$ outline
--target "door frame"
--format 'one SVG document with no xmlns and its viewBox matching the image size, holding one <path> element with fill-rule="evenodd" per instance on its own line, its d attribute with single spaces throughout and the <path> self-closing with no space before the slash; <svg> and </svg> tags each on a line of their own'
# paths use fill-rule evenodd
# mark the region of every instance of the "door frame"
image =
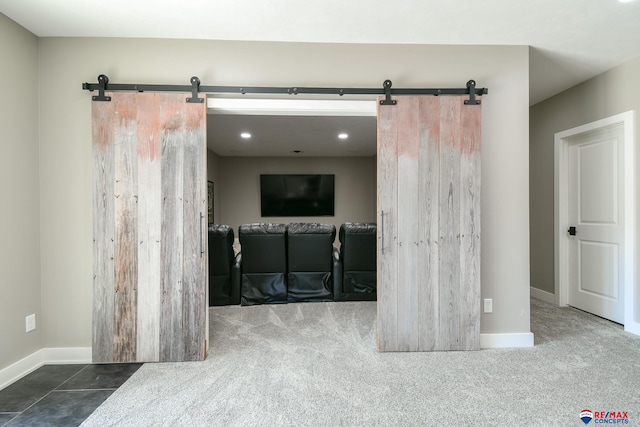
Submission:
<svg viewBox="0 0 640 427">
<path fill-rule="evenodd" d="M 625 112 L 563 131 L 554 135 L 554 245 L 555 252 L 554 267 L 554 285 L 555 301 L 558 306 L 567 306 L 569 297 L 569 270 L 568 266 L 569 246 L 566 231 L 568 224 L 568 193 L 569 177 L 568 164 L 569 138 L 618 125 L 623 125 L 623 202 L 624 218 L 623 222 L 624 246 L 623 268 L 624 274 L 624 330 L 640 336 L 640 316 L 635 313 L 640 312 L 640 301 L 636 301 L 640 295 L 640 287 L 635 282 L 635 222 L 636 214 L 635 197 L 634 110 Z"/>
</svg>

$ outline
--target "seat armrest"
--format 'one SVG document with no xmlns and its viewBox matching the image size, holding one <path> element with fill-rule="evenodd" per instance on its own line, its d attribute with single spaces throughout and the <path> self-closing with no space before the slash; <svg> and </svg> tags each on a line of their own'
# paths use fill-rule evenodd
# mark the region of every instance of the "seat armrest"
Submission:
<svg viewBox="0 0 640 427">
<path fill-rule="evenodd" d="M 241 267 L 242 255 L 240 251 L 235 256 L 231 271 L 231 294 L 230 298 L 231 300 L 231 304 L 240 304 L 240 297 L 241 275 Z"/>
<path fill-rule="evenodd" d="M 333 285 L 334 301 L 340 301 L 342 297 L 343 268 L 342 263 L 340 259 L 340 254 L 338 249 L 334 247 L 333 250 Z"/>
</svg>

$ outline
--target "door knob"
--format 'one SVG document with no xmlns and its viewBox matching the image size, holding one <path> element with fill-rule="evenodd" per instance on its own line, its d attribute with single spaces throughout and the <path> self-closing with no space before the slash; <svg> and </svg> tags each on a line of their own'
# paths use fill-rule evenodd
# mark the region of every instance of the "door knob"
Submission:
<svg viewBox="0 0 640 427">
<path fill-rule="evenodd" d="M 568 230 L 569 235 L 574 236 L 576 235 L 577 231 L 575 226 L 570 226 Z"/>
</svg>

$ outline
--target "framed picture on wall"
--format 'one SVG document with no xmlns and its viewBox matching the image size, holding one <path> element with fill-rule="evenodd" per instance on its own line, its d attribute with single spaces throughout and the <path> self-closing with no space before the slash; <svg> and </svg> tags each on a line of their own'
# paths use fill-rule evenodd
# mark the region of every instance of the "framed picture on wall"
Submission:
<svg viewBox="0 0 640 427">
<path fill-rule="evenodd" d="M 208 224 L 213 224 L 214 222 L 214 184 L 212 181 L 208 181 L 208 192 L 207 190 L 208 198 Z"/>
</svg>

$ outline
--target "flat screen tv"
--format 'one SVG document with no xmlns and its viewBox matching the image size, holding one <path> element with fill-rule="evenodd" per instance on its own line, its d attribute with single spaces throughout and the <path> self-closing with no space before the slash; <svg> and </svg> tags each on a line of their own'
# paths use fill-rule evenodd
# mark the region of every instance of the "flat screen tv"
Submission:
<svg viewBox="0 0 640 427">
<path fill-rule="evenodd" d="M 261 200 L 261 213 L 262 217 L 317 216 L 334 216 L 334 175 L 322 174 L 264 174 L 260 176 Z"/>
</svg>

